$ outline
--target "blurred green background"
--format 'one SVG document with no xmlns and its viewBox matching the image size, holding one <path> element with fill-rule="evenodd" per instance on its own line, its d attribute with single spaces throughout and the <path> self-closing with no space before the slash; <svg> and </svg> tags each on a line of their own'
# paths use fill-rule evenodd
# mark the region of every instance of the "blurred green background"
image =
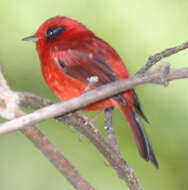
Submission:
<svg viewBox="0 0 188 190">
<path fill-rule="evenodd" d="M 117 50 L 132 75 L 146 62 L 148 56 L 188 40 L 188 0 L 130 0 L 113 0 L 105 1 L 97 0 L 93 1 L 85 0 L 34 0 L 30 1 L 20 0 L 0 0 L 0 35 L 1 39 L 0 58 L 0 62 L 3 66 L 3 70 L 12 89 L 22 91 L 29 91 L 52 100 L 57 101 L 53 94 L 49 91 L 41 76 L 39 61 L 35 49 L 34 44 L 21 41 L 22 38 L 33 34 L 36 30 L 47 18 L 58 15 L 65 15 L 80 21 L 86 25 L 100 37 L 112 45 Z M 161 169 L 157 170 L 149 163 L 144 162 L 139 156 L 132 138 L 122 116 L 117 109 L 113 115 L 115 128 L 120 149 L 123 156 L 133 168 L 144 189 L 150 189 L 154 190 L 163 189 L 178 190 L 176 189 L 187 190 L 188 186 L 187 172 L 188 168 L 188 116 L 188 95 L 187 80 L 179 80 L 171 83 L 168 87 L 153 85 L 145 85 L 137 87 L 136 90 L 140 98 L 144 112 L 150 120 L 151 126 L 144 125 L 150 139 Z M 0 136 L 0 189 L 3 190 L 20 189 L 18 190 L 61 189 L 72 190 L 73 188 L 57 171 L 47 160 L 19 131 L 11 134 Z M 108 190 L 119 189 L 128 189 L 123 181 L 118 178 L 115 172 L 104 164 L 105 160 L 85 137 L 80 143 L 78 133 L 72 131 L 67 127 L 51 120 L 40 123 L 40 128 L 50 139 L 74 164 L 88 181 L 98 189 Z M 188 49 L 176 54 L 165 60 L 173 64 L 173 67 L 186 67 L 188 64 Z M 102 116 L 95 122 L 104 136 L 105 134 L 103 130 L 104 117 Z"/>
</svg>

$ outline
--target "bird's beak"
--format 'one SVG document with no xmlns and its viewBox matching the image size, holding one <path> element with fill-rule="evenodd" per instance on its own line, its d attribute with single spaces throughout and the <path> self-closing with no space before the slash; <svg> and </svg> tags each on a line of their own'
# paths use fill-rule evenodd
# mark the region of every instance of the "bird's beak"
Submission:
<svg viewBox="0 0 188 190">
<path fill-rule="evenodd" d="M 25 41 L 36 42 L 41 38 L 36 36 L 32 35 L 34 36 L 31 36 L 21 39 Z"/>
</svg>

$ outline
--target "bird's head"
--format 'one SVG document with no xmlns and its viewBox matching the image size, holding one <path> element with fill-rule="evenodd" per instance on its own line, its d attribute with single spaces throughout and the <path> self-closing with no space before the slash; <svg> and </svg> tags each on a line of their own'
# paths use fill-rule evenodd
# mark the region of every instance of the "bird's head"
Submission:
<svg viewBox="0 0 188 190">
<path fill-rule="evenodd" d="M 70 38 L 76 34 L 83 32 L 89 32 L 89 31 L 85 26 L 74 20 L 64 16 L 58 16 L 51 18 L 44 22 L 39 28 L 36 33 L 32 36 L 27 37 L 22 40 L 36 42 L 39 46 L 51 43 L 56 41 L 65 39 Z"/>
</svg>

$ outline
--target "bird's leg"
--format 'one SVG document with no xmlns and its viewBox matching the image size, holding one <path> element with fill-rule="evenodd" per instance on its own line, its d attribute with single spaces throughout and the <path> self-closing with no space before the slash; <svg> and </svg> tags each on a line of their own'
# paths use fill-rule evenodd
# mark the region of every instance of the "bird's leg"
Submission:
<svg viewBox="0 0 188 190">
<path fill-rule="evenodd" d="M 114 128 L 112 124 L 112 117 L 113 107 L 109 108 L 107 108 L 104 110 L 105 114 L 105 124 L 104 128 L 107 133 L 107 140 L 114 148 L 119 155 L 120 153 L 119 148 L 117 144 L 115 133 Z"/>
<path fill-rule="evenodd" d="M 92 76 L 87 79 L 88 80 L 88 84 L 84 91 L 84 93 L 88 92 L 88 91 L 93 85 L 99 81 L 99 78 L 96 76 Z"/>
<path fill-rule="evenodd" d="M 105 127 L 104 127 L 106 131 L 110 130 L 110 129 L 112 126 L 112 113 L 114 108 L 112 106 L 111 108 L 107 108 L 104 110 L 105 116 Z"/>
</svg>

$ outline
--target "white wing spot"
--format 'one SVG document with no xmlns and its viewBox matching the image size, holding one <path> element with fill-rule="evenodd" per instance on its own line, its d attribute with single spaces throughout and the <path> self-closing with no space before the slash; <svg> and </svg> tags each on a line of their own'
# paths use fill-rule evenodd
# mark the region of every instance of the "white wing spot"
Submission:
<svg viewBox="0 0 188 190">
<path fill-rule="evenodd" d="M 89 58 L 93 58 L 93 54 L 91 53 L 89 53 L 88 56 Z"/>
</svg>

